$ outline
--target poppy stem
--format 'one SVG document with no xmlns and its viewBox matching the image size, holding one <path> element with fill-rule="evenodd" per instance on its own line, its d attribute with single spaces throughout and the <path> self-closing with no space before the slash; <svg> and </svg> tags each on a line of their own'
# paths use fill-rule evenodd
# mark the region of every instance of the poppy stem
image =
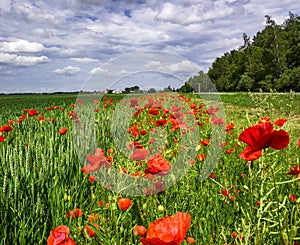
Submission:
<svg viewBox="0 0 300 245">
<path fill-rule="evenodd" d="M 221 184 L 215 180 L 211 178 L 209 178 L 210 180 L 217 184 L 224 189 L 226 189 L 226 187 L 225 187 Z"/>
<path fill-rule="evenodd" d="M 280 182 L 275 182 L 275 185 L 277 185 L 289 183 L 297 181 L 300 181 L 300 177 L 296 178 L 293 178 L 295 179 Z"/>
</svg>

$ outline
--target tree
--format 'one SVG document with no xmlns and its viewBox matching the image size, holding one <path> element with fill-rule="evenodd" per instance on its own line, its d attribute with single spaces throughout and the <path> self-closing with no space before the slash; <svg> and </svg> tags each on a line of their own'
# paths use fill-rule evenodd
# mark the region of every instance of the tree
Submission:
<svg viewBox="0 0 300 245">
<path fill-rule="evenodd" d="M 280 91 L 287 91 L 291 89 L 299 92 L 298 68 L 300 65 L 300 18 L 294 14 L 289 13 L 289 18 L 281 25 L 276 24 L 269 14 L 265 16 L 266 20 L 266 24 L 264 29 L 256 34 L 251 41 L 249 36 L 245 33 L 243 35 L 243 45 L 237 50 L 232 50 L 217 58 L 212 64 L 207 74 L 216 87 L 218 91 L 244 91 L 250 89 L 258 91 L 259 87 L 266 91 L 274 87 Z M 193 84 L 197 77 L 188 79 Z"/>
</svg>

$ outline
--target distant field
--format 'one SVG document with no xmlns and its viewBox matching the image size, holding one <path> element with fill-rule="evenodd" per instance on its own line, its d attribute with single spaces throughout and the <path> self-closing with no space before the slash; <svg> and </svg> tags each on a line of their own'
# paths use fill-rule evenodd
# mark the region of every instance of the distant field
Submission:
<svg viewBox="0 0 300 245">
<path fill-rule="evenodd" d="M 169 93 L 165 94 L 140 95 L 126 100 L 125 95 L 82 95 L 70 94 L 48 95 L 0 95 L 0 244 L 54 244 L 51 237 L 55 228 L 64 225 L 71 231 L 63 239 L 71 239 L 78 244 L 141 244 L 140 237 L 133 234 L 133 230 L 138 224 L 148 228 L 153 221 L 182 212 L 190 215 L 191 222 L 186 233 L 172 237 L 171 241 L 180 240 L 180 244 L 191 244 L 194 238 L 196 244 L 204 245 L 247 244 L 295 245 L 300 244 L 300 129 L 300 94 L 234 93 L 220 95 L 221 103 L 219 108 L 203 104 L 201 97 L 212 103 L 217 98 L 207 95 L 187 94 L 181 95 Z M 124 189 L 135 183 L 135 178 L 143 178 L 153 182 L 147 189 L 139 189 L 144 195 L 132 195 L 111 191 L 123 188 L 112 176 L 113 169 L 124 178 Z M 253 125 L 247 142 L 254 141 L 253 146 L 238 138 L 242 132 Z M 248 145 L 252 147 L 254 160 L 246 160 L 242 153 Z M 86 107 L 92 111 L 92 123 L 85 125 L 83 116 Z M 120 196 L 131 199 L 131 203 L 125 209 L 120 202 Z M 118 136 L 122 139 L 123 147 L 115 142 Z M 198 176 L 208 175 L 200 182 Z M 209 157 L 220 152 L 219 158 Z M 220 117 L 223 105 L 225 117 Z M 126 176 L 134 179 L 126 183 Z M 163 237 L 159 244 L 179 244 L 175 243 L 163 243 Z M 130 115 L 129 121 L 121 115 Z M 176 179 L 178 173 L 184 175 Z M 115 126 L 121 130 L 113 131 Z M 208 162 L 214 158 L 217 162 Z M 96 146 L 92 140 L 95 136 Z"/>
</svg>

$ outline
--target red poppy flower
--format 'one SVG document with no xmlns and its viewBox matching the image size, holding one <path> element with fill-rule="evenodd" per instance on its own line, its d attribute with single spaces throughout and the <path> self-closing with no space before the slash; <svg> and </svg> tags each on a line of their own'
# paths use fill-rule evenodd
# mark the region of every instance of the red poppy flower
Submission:
<svg viewBox="0 0 300 245">
<path fill-rule="evenodd" d="M 67 133 L 68 129 L 64 127 L 63 127 L 57 131 L 62 135 L 65 135 L 63 134 Z"/>
<path fill-rule="evenodd" d="M 138 106 L 138 100 L 136 99 L 131 99 L 130 102 L 130 106 L 131 108 L 134 107 Z"/>
<path fill-rule="evenodd" d="M 8 121 L 9 124 L 14 124 L 15 122 L 15 121 L 11 119 L 9 120 Z"/>
<path fill-rule="evenodd" d="M 221 189 L 223 190 L 221 191 L 224 197 L 226 197 L 230 194 L 230 190 L 225 189 Z"/>
<path fill-rule="evenodd" d="M 134 151 L 129 157 L 130 159 L 135 160 L 143 160 L 147 158 L 148 154 L 148 150 L 146 149 L 138 149 Z"/>
<path fill-rule="evenodd" d="M 158 127 L 159 126 L 163 126 L 167 124 L 167 120 L 163 119 L 160 119 L 156 121 L 156 126 Z"/>
<path fill-rule="evenodd" d="M 197 159 L 200 161 L 204 161 L 206 157 L 206 155 L 207 154 L 201 153 L 197 155 Z"/>
<path fill-rule="evenodd" d="M 0 142 L 3 142 L 6 138 L 4 136 L 0 135 Z"/>
<path fill-rule="evenodd" d="M 154 222 L 150 224 L 146 237 L 147 238 L 140 238 L 140 242 L 144 245 L 179 245 L 184 241 L 186 232 L 188 231 L 191 221 L 191 216 L 186 213 L 179 212 L 172 216 L 167 216 Z"/>
<path fill-rule="evenodd" d="M 92 229 L 90 226 L 86 225 L 84 229 L 86 230 L 90 238 L 91 238 L 97 235 L 97 233 L 93 230 Z M 95 224 L 91 224 L 97 229 L 100 230 L 100 226 L 98 224 L 94 223 Z"/>
<path fill-rule="evenodd" d="M 135 137 L 137 136 L 139 131 L 137 126 L 135 125 L 133 126 L 129 128 L 128 128 L 127 132 L 130 133 L 131 133 L 132 136 Z"/>
<path fill-rule="evenodd" d="M 76 218 L 77 218 L 83 215 L 83 213 L 81 209 L 77 208 L 73 210 L 70 210 L 66 215 L 67 219 L 68 218 L 72 217 L 73 219 Z"/>
<path fill-rule="evenodd" d="M 236 198 L 235 196 L 230 196 L 229 200 L 233 202 Z"/>
<path fill-rule="evenodd" d="M 8 132 L 12 131 L 13 128 L 9 125 L 2 125 L 0 129 L 0 132 Z"/>
<path fill-rule="evenodd" d="M 147 231 L 147 230 L 144 226 L 140 225 L 138 226 L 136 226 L 133 230 L 133 234 L 136 236 L 142 236 L 146 235 Z"/>
<path fill-rule="evenodd" d="M 98 221 L 99 215 L 98 214 L 91 213 L 88 217 L 88 221 L 92 223 L 94 223 L 97 219 Z"/>
<path fill-rule="evenodd" d="M 290 141 L 289 135 L 286 131 L 282 130 L 274 130 L 272 122 L 264 122 L 250 127 L 243 131 L 239 136 L 239 140 L 249 145 L 239 155 L 239 157 L 245 160 L 249 161 L 253 161 L 259 158 L 262 154 L 262 150 L 269 147 L 273 148 L 277 150 L 281 150 L 287 147 Z"/>
<path fill-rule="evenodd" d="M 94 172 L 98 170 L 105 164 L 106 168 L 109 168 L 110 166 L 110 165 L 107 159 L 104 155 L 104 150 L 101 149 L 96 147 L 95 152 L 93 155 L 87 154 L 86 157 L 89 162 L 88 164 L 84 166 L 81 170 L 85 173 Z"/>
<path fill-rule="evenodd" d="M 211 120 L 214 125 L 224 125 L 225 123 L 223 119 L 219 117 L 213 117 Z"/>
<path fill-rule="evenodd" d="M 227 132 L 232 130 L 235 126 L 235 124 L 231 123 L 229 124 L 225 127 L 225 131 L 227 131 Z"/>
<path fill-rule="evenodd" d="M 88 177 L 88 178 L 91 183 L 95 181 L 96 179 L 96 177 L 91 175 Z"/>
<path fill-rule="evenodd" d="M 237 235 L 236 231 L 235 233 L 234 231 L 231 235 L 232 238 L 235 239 L 236 239 Z"/>
<path fill-rule="evenodd" d="M 191 237 L 187 237 L 186 240 L 187 243 L 190 244 L 195 244 L 196 242 L 196 240 L 195 239 Z"/>
<path fill-rule="evenodd" d="M 280 126 L 280 127 L 284 125 L 287 120 L 288 119 L 279 119 L 273 123 L 276 124 L 274 125 Z"/>
<path fill-rule="evenodd" d="M 144 135 L 147 134 L 147 131 L 143 129 L 141 130 L 140 131 L 140 135 Z"/>
<path fill-rule="evenodd" d="M 40 113 L 36 110 L 29 110 L 28 115 L 30 117 L 38 115 Z"/>
<path fill-rule="evenodd" d="M 160 193 L 158 192 L 164 192 L 165 188 L 164 187 L 164 183 L 161 181 L 156 181 L 154 184 L 154 185 L 156 192 Z"/>
<path fill-rule="evenodd" d="M 214 179 L 216 178 L 216 175 L 212 173 L 209 175 L 209 178 Z"/>
<path fill-rule="evenodd" d="M 300 148 L 300 140 L 298 140 L 298 148 Z"/>
<path fill-rule="evenodd" d="M 150 108 L 148 112 L 148 114 L 154 115 L 158 115 L 159 114 L 159 110 L 155 108 Z"/>
<path fill-rule="evenodd" d="M 147 164 L 148 168 L 144 171 L 147 173 L 153 174 L 157 174 L 161 176 L 164 176 L 168 174 L 171 169 L 171 166 L 169 162 L 159 154 L 154 154 L 156 155 L 152 155 L 148 160 Z"/>
<path fill-rule="evenodd" d="M 300 176 L 300 164 L 298 164 L 294 167 L 290 167 L 290 172 L 287 173 L 287 175 L 291 175 Z"/>
<path fill-rule="evenodd" d="M 204 146 L 208 146 L 210 144 L 210 140 L 208 139 L 204 139 L 206 140 L 202 140 L 200 143 L 200 145 Z"/>
<path fill-rule="evenodd" d="M 45 119 L 44 115 L 41 115 L 38 119 L 38 121 L 44 121 Z"/>
<path fill-rule="evenodd" d="M 294 194 L 290 194 L 289 197 L 289 199 L 293 202 L 295 202 L 297 199 L 295 195 Z"/>
<path fill-rule="evenodd" d="M 128 198 L 119 198 L 118 201 L 118 205 L 121 210 L 125 211 L 132 205 L 132 201 Z"/>
<path fill-rule="evenodd" d="M 52 230 L 49 237 L 48 236 L 47 244 L 50 245 L 76 245 L 76 243 L 73 239 L 68 236 L 70 232 L 69 228 L 66 226 L 58 226 L 53 230 Z"/>
</svg>

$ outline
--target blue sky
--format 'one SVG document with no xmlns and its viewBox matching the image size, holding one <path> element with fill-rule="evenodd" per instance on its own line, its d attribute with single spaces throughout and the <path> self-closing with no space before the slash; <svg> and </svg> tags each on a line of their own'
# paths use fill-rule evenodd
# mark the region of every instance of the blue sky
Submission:
<svg viewBox="0 0 300 245">
<path fill-rule="evenodd" d="M 283 0 L 279 1 L 269 0 L 176 0 L 172 1 L 152 0 L 66 0 L 62 1 L 22 0 L 0 0 L 0 93 L 30 92 L 77 91 L 86 86 L 91 81 L 97 80 L 97 88 L 108 87 L 122 87 L 123 80 L 124 86 L 138 81 L 147 87 L 174 85 L 194 74 L 199 70 L 207 71 L 214 60 L 225 52 L 237 48 L 243 44 L 242 33 L 246 33 L 252 37 L 259 31 L 263 29 L 265 24 L 265 15 L 270 15 L 279 25 L 287 18 L 289 11 L 299 15 L 300 6 L 297 0 Z M 114 75 L 107 80 L 108 74 Z"/>
</svg>

